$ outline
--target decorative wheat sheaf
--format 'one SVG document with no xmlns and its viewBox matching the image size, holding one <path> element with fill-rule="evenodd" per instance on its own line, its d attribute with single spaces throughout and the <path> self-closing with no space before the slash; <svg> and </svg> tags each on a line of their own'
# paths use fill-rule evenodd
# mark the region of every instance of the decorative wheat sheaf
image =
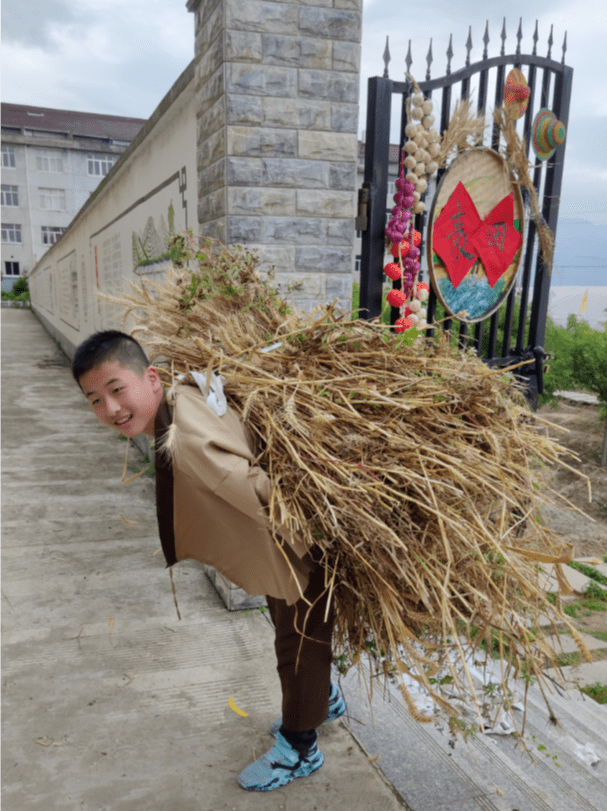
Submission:
<svg viewBox="0 0 607 811">
<path fill-rule="evenodd" d="M 539 468 L 562 463 L 566 451 L 547 436 L 541 419 L 529 411 L 512 374 L 489 369 L 476 357 L 453 348 L 444 337 L 413 349 L 379 324 L 355 320 L 330 306 L 306 315 L 289 308 L 255 272 L 255 258 L 205 243 L 199 251 L 196 271 L 173 271 L 164 284 L 146 281 L 116 302 L 136 322 L 133 331 L 155 359 L 164 358 L 166 383 L 191 369 L 213 369 L 224 376 L 227 400 L 245 420 L 259 448 L 259 463 L 269 474 L 272 485 L 268 514 L 273 526 L 288 527 L 322 550 L 327 586 L 337 612 L 335 651 L 343 664 L 370 661 L 373 674 L 413 677 L 431 696 L 436 707 L 453 716 L 460 712 L 452 697 L 459 687 L 472 695 L 480 712 L 481 701 L 469 672 L 470 651 L 489 646 L 503 655 L 502 684 L 505 696 L 510 675 L 534 676 L 546 688 L 541 669 L 555 655 L 538 626 L 565 623 L 585 656 L 590 656 L 559 606 L 548 600 L 542 587 L 542 568 L 551 562 L 565 587 L 560 566 L 572 558 L 572 548 L 560 548 L 541 520 L 540 506 L 552 498 Z M 420 721 L 432 720 L 432 715 L 421 714 L 403 680 L 400 686 L 411 713 Z M 438 686 L 438 673 L 449 672 L 449 696 Z"/>
</svg>

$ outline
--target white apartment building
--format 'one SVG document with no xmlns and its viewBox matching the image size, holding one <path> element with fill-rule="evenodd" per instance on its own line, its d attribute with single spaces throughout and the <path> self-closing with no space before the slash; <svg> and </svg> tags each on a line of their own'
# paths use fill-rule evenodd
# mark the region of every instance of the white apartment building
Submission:
<svg viewBox="0 0 607 811">
<path fill-rule="evenodd" d="M 48 248 L 56 242 L 84 203 L 97 187 L 146 122 L 142 119 L 112 116 L 1 103 L 1 262 L 2 290 L 10 291 L 16 278 L 31 271 Z"/>
</svg>

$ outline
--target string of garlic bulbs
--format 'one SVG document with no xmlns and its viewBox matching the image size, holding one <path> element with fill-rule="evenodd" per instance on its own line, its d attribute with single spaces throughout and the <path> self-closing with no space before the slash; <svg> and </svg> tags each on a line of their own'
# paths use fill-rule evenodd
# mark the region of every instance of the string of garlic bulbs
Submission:
<svg viewBox="0 0 607 811">
<path fill-rule="evenodd" d="M 421 214 L 425 209 L 425 205 L 421 198 L 428 186 L 428 179 L 438 170 L 438 163 L 436 159 L 440 151 L 440 136 L 433 126 L 435 119 L 433 115 L 433 104 L 431 99 L 425 99 L 412 75 L 406 74 L 414 88 L 414 93 L 407 101 L 409 123 L 404 130 L 408 140 L 404 144 L 405 157 L 404 164 L 407 169 L 406 180 L 415 186 L 413 214 Z"/>
</svg>

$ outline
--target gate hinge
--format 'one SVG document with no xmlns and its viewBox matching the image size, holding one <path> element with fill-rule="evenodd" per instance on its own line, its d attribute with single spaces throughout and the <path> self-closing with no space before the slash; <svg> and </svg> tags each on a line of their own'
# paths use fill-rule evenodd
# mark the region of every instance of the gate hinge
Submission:
<svg viewBox="0 0 607 811">
<path fill-rule="evenodd" d="M 358 210 L 355 225 L 356 230 L 363 231 L 367 229 L 368 221 L 368 208 L 370 193 L 370 182 L 364 182 L 362 187 L 358 191 Z"/>
</svg>

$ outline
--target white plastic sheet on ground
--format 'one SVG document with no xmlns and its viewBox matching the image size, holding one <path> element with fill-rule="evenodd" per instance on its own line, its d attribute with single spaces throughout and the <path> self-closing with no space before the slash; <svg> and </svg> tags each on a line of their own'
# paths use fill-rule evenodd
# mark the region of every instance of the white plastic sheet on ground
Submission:
<svg viewBox="0 0 607 811">
<path fill-rule="evenodd" d="M 483 655 L 479 650 L 466 652 L 466 666 L 480 705 L 480 715 L 483 721 L 482 733 L 490 735 L 510 735 L 521 731 L 514 718 L 512 710 L 525 711 L 522 691 L 525 687 L 511 678 L 506 696 L 501 688 L 501 668 L 506 664 L 488 657 L 484 662 L 478 658 Z M 479 726 L 479 711 L 463 669 L 462 663 L 458 661 L 454 666 L 459 685 L 448 681 L 451 671 L 446 664 L 434 675 L 433 686 L 448 700 L 450 705 L 459 710 L 466 721 L 471 725 Z M 439 724 L 446 719 L 444 713 L 437 708 L 423 685 L 410 675 L 402 674 L 402 679 L 412 698 L 417 709 L 425 715 L 434 715 Z M 593 744 L 579 741 L 565 731 L 559 733 L 559 745 L 587 764 L 593 766 L 601 760 Z M 537 748 L 536 743 L 526 734 L 525 741 L 530 749 Z M 404 650 L 403 657 L 406 661 Z"/>
</svg>

